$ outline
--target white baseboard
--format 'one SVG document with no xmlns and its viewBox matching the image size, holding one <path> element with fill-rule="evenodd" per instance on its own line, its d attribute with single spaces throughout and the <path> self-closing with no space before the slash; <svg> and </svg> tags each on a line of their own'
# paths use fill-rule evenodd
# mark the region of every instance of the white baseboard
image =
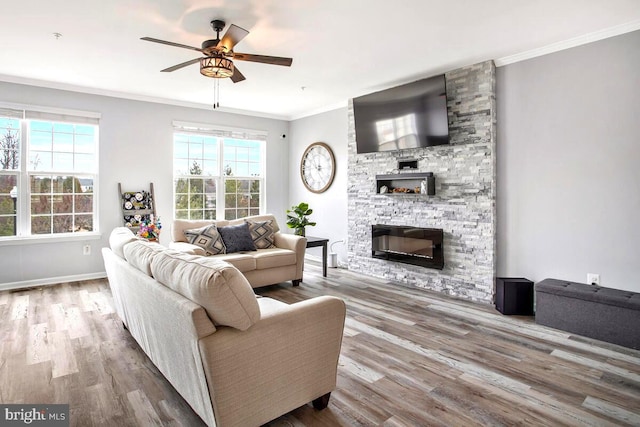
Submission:
<svg viewBox="0 0 640 427">
<path fill-rule="evenodd" d="M 309 259 L 308 260 L 317 262 L 322 263 L 322 258 L 321 256 L 317 256 L 309 254 L 305 254 L 305 259 Z"/>
<path fill-rule="evenodd" d="M 321 256 L 317 256 L 309 254 L 305 254 L 305 259 L 316 262 L 322 265 L 323 260 Z M 346 263 L 343 263 L 338 260 L 338 266 L 336 267 L 331 267 L 334 268 L 347 268 L 347 267 Z"/>
<path fill-rule="evenodd" d="M 106 272 L 99 272 L 97 273 L 93 273 L 56 277 L 23 281 L 18 282 L 4 283 L 0 284 L 0 291 L 11 290 L 54 285 L 62 283 L 107 278 Z"/>
</svg>

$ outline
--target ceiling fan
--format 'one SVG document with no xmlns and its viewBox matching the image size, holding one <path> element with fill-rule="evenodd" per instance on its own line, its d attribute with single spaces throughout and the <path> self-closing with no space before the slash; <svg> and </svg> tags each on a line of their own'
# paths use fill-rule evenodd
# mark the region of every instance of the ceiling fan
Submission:
<svg viewBox="0 0 640 427">
<path fill-rule="evenodd" d="M 221 39 L 220 34 L 226 24 L 221 20 L 214 20 L 210 22 L 211 26 L 216 33 L 216 39 L 206 40 L 202 43 L 201 48 L 194 47 L 178 43 L 161 40 L 149 37 L 141 37 L 142 40 L 188 49 L 201 52 L 204 56 L 187 61 L 162 70 L 162 72 L 171 72 L 196 63 L 200 61 L 200 73 L 208 77 L 217 78 L 223 78 L 230 77 L 234 84 L 246 79 L 234 64 L 232 60 L 238 60 L 284 66 L 291 66 L 292 58 L 269 56 L 234 52 L 233 47 L 249 34 L 247 30 L 232 24 Z"/>
</svg>

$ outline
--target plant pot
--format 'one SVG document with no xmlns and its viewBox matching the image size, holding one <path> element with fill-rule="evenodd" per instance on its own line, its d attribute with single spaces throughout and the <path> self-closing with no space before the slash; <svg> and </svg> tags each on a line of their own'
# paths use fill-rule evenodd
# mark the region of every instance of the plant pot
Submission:
<svg viewBox="0 0 640 427">
<path fill-rule="evenodd" d="M 299 228 L 296 228 L 294 234 L 300 236 L 305 236 L 305 228 L 303 227 Z"/>
</svg>

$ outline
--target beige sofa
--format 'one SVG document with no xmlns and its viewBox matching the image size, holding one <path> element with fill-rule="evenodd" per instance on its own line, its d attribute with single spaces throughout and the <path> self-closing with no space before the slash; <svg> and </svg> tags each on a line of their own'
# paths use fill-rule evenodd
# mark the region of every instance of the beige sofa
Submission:
<svg viewBox="0 0 640 427">
<path fill-rule="evenodd" d="M 267 249 L 258 249 L 254 251 L 245 251 L 233 253 L 228 253 L 210 256 L 229 262 L 244 274 L 252 287 L 266 286 L 291 280 L 294 286 L 300 285 L 303 275 L 304 258 L 306 247 L 306 240 L 303 236 L 281 233 L 275 217 L 270 214 L 266 214 L 231 220 L 214 221 L 210 220 L 174 220 L 172 224 L 172 241 L 168 247 L 182 252 L 205 256 L 204 248 L 188 243 L 184 230 L 196 229 L 214 224 L 218 227 L 243 224 L 245 220 L 254 221 L 272 221 L 274 232 L 274 241 L 275 247 Z"/>
<path fill-rule="evenodd" d="M 149 242 L 137 240 L 128 228 L 114 229 L 110 237 L 110 247 L 102 251 L 116 311 L 131 334 L 151 360 L 200 417 L 210 426 L 259 426 L 309 402 L 319 410 L 327 405 L 330 392 L 335 388 L 338 363 L 345 317 L 345 304 L 336 297 L 319 297 L 289 305 L 269 298 L 257 297 L 247 280 L 236 268 L 219 259 L 180 253 Z"/>
</svg>

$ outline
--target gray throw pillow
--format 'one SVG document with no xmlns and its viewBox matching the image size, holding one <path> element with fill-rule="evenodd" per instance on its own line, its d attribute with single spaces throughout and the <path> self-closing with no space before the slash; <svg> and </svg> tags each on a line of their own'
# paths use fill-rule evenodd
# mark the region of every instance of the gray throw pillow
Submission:
<svg viewBox="0 0 640 427">
<path fill-rule="evenodd" d="M 244 251 L 255 251 L 256 249 L 249 230 L 249 226 L 246 222 L 238 225 L 227 226 L 218 228 L 218 232 L 219 232 L 226 248 L 226 253 L 230 253 Z"/>
<path fill-rule="evenodd" d="M 256 248 L 259 249 L 266 249 L 275 247 L 274 234 L 275 233 L 272 220 L 259 221 L 245 220 L 249 224 L 249 228 L 252 239 Z"/>
<path fill-rule="evenodd" d="M 226 253 L 226 248 L 222 238 L 216 226 L 217 225 L 211 225 L 195 229 L 185 230 L 184 233 L 185 237 L 189 243 L 202 247 L 205 251 L 207 256 L 222 254 Z"/>
</svg>

